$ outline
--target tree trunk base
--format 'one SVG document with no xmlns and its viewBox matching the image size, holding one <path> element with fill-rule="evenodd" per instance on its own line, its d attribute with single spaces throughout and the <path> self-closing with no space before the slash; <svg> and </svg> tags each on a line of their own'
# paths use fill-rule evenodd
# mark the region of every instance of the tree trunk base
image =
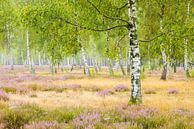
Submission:
<svg viewBox="0 0 194 129">
<path fill-rule="evenodd" d="M 167 78 L 167 69 L 164 69 L 162 73 L 161 80 L 166 80 Z"/>
</svg>

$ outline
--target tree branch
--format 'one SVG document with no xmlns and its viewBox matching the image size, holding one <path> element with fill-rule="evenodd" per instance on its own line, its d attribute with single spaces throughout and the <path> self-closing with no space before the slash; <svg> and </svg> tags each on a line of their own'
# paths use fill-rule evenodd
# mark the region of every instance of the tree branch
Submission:
<svg viewBox="0 0 194 129">
<path fill-rule="evenodd" d="M 164 35 L 165 34 L 167 33 L 162 33 L 148 40 L 139 40 L 139 42 L 150 42 Z"/>
<path fill-rule="evenodd" d="M 124 8 L 129 4 L 127 3 L 124 4 L 124 5 L 116 9 L 120 10 Z"/>
<path fill-rule="evenodd" d="M 131 24 L 126 20 L 116 17 L 111 17 L 102 13 L 90 0 L 87 0 L 87 2 L 91 4 L 93 8 L 95 8 L 96 11 L 104 17 L 112 20 L 117 20 L 127 23 L 129 25 Z"/>
<path fill-rule="evenodd" d="M 108 31 L 113 29 L 125 27 L 125 28 L 129 25 L 115 25 L 115 26 L 103 29 L 97 29 L 88 27 L 82 26 L 79 25 L 78 27 L 85 30 L 98 31 Z M 77 25 L 72 23 L 68 21 L 65 21 L 67 24 L 77 27 Z"/>
<path fill-rule="evenodd" d="M 116 46 L 119 47 L 119 43 L 129 34 L 126 34 L 122 36 L 117 42 Z"/>
<path fill-rule="evenodd" d="M 58 17 L 54 17 L 54 19 L 58 19 L 63 21 L 68 24 L 75 27 L 78 27 L 85 30 L 98 31 L 106 31 L 118 28 L 123 28 L 123 27 L 127 29 L 128 27 L 128 25 L 123 25 L 125 24 L 121 25 L 117 25 L 107 28 L 103 29 L 99 29 L 87 27 L 78 25 L 73 23 L 69 21 L 64 19 L 65 18 Z"/>
</svg>

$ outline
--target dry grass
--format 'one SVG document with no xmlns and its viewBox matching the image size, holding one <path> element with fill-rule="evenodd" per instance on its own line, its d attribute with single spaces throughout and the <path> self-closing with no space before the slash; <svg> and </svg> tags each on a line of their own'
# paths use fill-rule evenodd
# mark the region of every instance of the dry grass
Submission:
<svg viewBox="0 0 194 129">
<path fill-rule="evenodd" d="M 22 95 L 16 94 L 11 94 L 9 104 L 12 105 L 19 103 L 35 103 L 43 107 L 51 109 L 59 107 L 80 107 L 92 109 L 107 110 L 111 110 L 123 104 L 127 104 L 130 97 L 130 92 L 116 92 L 112 95 L 104 97 L 98 96 L 96 91 L 84 90 L 91 88 L 106 89 L 113 88 L 115 85 L 122 84 L 130 85 L 130 79 L 126 77 L 124 78 L 120 77 L 109 77 L 103 73 L 93 78 L 88 78 L 83 75 L 81 70 L 77 70 L 70 73 L 71 72 L 59 73 L 58 75 L 54 75 L 54 77 L 62 77 L 65 79 L 57 80 L 52 80 L 52 85 L 59 86 L 71 84 L 80 84 L 82 88 L 79 90 L 73 91 L 75 90 L 66 90 L 61 93 L 57 93 L 53 91 L 31 91 L 27 94 Z M 158 75 L 156 77 L 154 73 L 147 75 L 148 77 L 142 80 L 143 103 L 148 106 L 155 107 L 161 111 L 172 110 L 179 108 L 190 109 L 194 110 L 194 79 L 185 79 L 181 72 L 176 73 L 178 74 L 173 75 L 172 73 L 169 80 L 165 81 L 160 80 Z M 28 75 L 29 73 L 24 70 L 15 70 L 14 72 L 9 70 L 9 74 L 4 73 L 8 76 L 14 75 L 16 77 L 21 76 L 24 74 Z M 37 72 L 37 76 L 48 76 L 53 77 L 47 73 L 48 69 L 44 69 Z M 40 83 L 44 83 L 44 81 L 37 80 L 33 80 L 28 82 L 24 82 L 27 84 L 34 83 L 38 84 Z M 175 89 L 180 92 L 177 94 L 168 94 L 168 89 Z M 144 94 L 144 91 L 153 89 L 157 94 Z M 30 94 L 36 94 L 38 97 L 30 97 Z"/>
</svg>

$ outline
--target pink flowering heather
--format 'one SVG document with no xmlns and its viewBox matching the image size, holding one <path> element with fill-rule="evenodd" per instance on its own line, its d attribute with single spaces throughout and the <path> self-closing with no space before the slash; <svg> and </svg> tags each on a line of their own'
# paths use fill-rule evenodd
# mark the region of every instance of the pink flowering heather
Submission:
<svg viewBox="0 0 194 129">
<path fill-rule="evenodd" d="M 17 87 L 16 90 L 17 93 L 22 94 L 26 94 L 28 90 L 26 87 Z"/>
<path fill-rule="evenodd" d="M 99 113 L 92 112 L 94 113 L 84 113 L 82 114 L 78 117 L 73 120 L 73 123 L 76 128 L 77 129 L 93 129 L 95 126 L 96 125 L 100 123 L 101 119 Z"/>
<path fill-rule="evenodd" d="M 133 105 L 131 106 L 127 106 L 123 107 L 120 109 L 119 110 L 119 114 L 120 112 L 122 116 L 126 119 L 133 119 L 144 118 L 148 118 L 155 114 L 156 113 L 156 109 L 143 106 L 144 105 Z"/>
<path fill-rule="evenodd" d="M 59 124 L 55 121 L 52 122 L 48 121 L 44 122 L 46 121 L 40 121 L 42 122 L 34 123 L 34 122 L 30 124 L 25 125 L 24 128 L 25 129 L 60 129 L 60 128 Z"/>
<path fill-rule="evenodd" d="M 184 109 L 179 109 L 175 111 L 175 114 L 182 116 L 184 116 L 194 118 L 194 111 L 192 111 Z"/>
<path fill-rule="evenodd" d="M 106 90 L 102 90 L 98 92 L 97 91 L 97 95 L 102 96 L 107 96 L 113 94 L 113 91 L 109 89 L 104 89 Z"/>
<path fill-rule="evenodd" d="M 123 84 L 118 84 L 120 85 L 117 85 L 114 87 L 115 91 L 120 92 L 124 91 L 128 91 L 129 90 L 128 86 Z"/>
<path fill-rule="evenodd" d="M 9 97 L 7 93 L 1 90 L 0 91 L 0 100 L 7 101 L 9 100 Z"/>
<path fill-rule="evenodd" d="M 178 94 L 180 92 L 176 89 L 169 89 L 168 92 L 168 94 Z"/>
</svg>

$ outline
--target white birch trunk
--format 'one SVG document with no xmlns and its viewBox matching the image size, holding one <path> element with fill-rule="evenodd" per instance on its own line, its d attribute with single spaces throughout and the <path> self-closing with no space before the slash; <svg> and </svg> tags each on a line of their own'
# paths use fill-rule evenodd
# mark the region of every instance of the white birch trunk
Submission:
<svg viewBox="0 0 194 129">
<path fill-rule="evenodd" d="M 23 50 L 21 50 L 21 65 L 24 65 L 24 61 Z"/>
<path fill-rule="evenodd" d="M 113 68 L 112 61 L 109 57 L 108 60 L 108 62 L 109 74 L 111 76 L 115 75 L 114 74 Z"/>
<path fill-rule="evenodd" d="M 141 103 L 142 101 L 141 89 L 141 85 L 140 70 L 141 72 L 140 66 L 141 68 L 140 54 L 138 41 L 137 26 L 137 0 L 128 0 L 128 4 L 130 9 L 129 10 L 130 12 L 128 13 L 132 15 L 129 15 L 129 16 L 131 20 L 130 21 L 131 24 L 129 28 L 130 32 L 130 40 L 131 56 L 132 64 L 131 62 L 132 67 L 131 72 L 131 86 L 132 84 L 131 91 L 131 100 L 129 100 L 133 103 Z"/>
<path fill-rule="evenodd" d="M 84 65 L 84 70 L 86 75 L 89 77 L 91 76 L 89 68 L 86 57 L 85 51 L 82 45 L 81 49 L 82 53 L 82 57 Z"/>
<path fill-rule="evenodd" d="M 163 46 L 162 42 L 160 47 L 161 47 L 162 58 L 163 62 L 163 68 L 161 78 L 162 80 L 166 80 L 167 78 L 167 74 L 168 70 L 167 65 L 167 58 L 165 50 L 163 47 Z M 162 6 L 161 10 L 161 14 L 160 25 L 160 31 L 163 32 L 163 21 L 164 9 Z"/>
<path fill-rule="evenodd" d="M 42 65 L 41 58 L 41 54 L 42 53 L 38 52 L 38 65 L 41 66 Z"/>
<path fill-rule="evenodd" d="M 97 51 L 96 53 L 97 49 L 96 51 L 96 45 L 94 44 L 93 48 L 94 46 L 94 57 L 93 64 L 95 68 L 95 72 L 98 73 L 99 72 L 99 68 L 97 62 Z"/>
<path fill-rule="evenodd" d="M 8 49 L 8 57 L 9 63 L 11 67 L 11 70 L 14 70 L 14 61 L 12 47 L 11 38 L 11 34 L 9 29 L 9 25 L 6 25 L 7 29 L 7 35 Z"/>
<path fill-rule="evenodd" d="M 185 38 L 184 41 L 184 69 L 187 77 L 189 77 L 190 76 L 188 64 L 188 38 Z M 192 1 L 189 1 L 187 7 L 187 15 L 186 24 L 187 24 L 190 13 L 190 2 Z"/>
<path fill-rule="evenodd" d="M 31 59 L 30 47 L 29 43 L 30 45 L 30 35 L 28 29 L 26 32 L 26 38 L 27 52 L 27 65 L 28 65 L 30 70 L 32 74 L 35 74 L 34 64 L 33 59 Z"/>
<path fill-rule="evenodd" d="M 167 70 L 168 72 L 167 67 L 167 59 L 166 54 L 164 50 L 162 50 L 162 55 L 163 65 L 163 69 L 161 77 L 162 80 L 166 80 L 167 78 Z"/>
</svg>

